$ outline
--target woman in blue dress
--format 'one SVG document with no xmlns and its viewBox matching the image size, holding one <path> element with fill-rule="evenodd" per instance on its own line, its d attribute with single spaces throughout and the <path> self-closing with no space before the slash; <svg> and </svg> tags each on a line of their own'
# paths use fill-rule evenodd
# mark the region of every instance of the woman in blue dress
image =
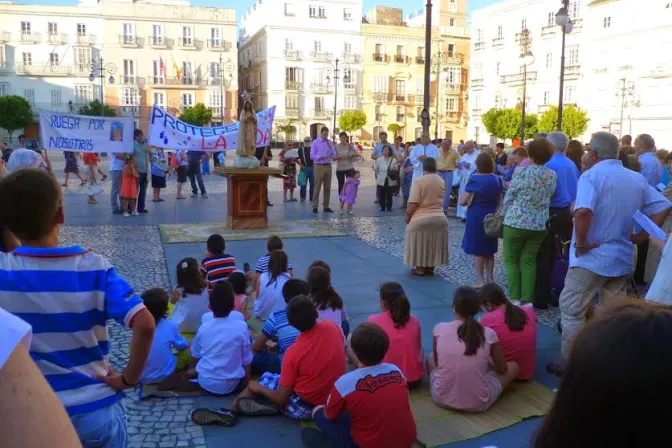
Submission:
<svg viewBox="0 0 672 448">
<path fill-rule="evenodd" d="M 488 214 L 495 212 L 502 198 L 503 187 L 501 179 L 494 174 L 494 161 L 488 153 L 480 153 L 475 162 L 477 170 L 470 178 L 465 188 L 465 192 L 460 199 L 460 205 L 468 205 L 465 231 L 462 244 L 462 248 L 466 254 L 474 256 L 474 264 L 477 274 L 475 287 L 479 287 L 487 283 L 493 282 L 494 256 L 498 249 L 498 239 L 487 236 L 483 226 L 484 217 Z"/>
<path fill-rule="evenodd" d="M 410 150 L 410 145 L 406 144 L 404 149 L 403 164 L 403 181 L 402 188 L 403 200 L 403 204 L 402 208 L 406 208 L 408 203 L 413 177 L 413 171 L 414 169 L 409 156 Z"/>
</svg>

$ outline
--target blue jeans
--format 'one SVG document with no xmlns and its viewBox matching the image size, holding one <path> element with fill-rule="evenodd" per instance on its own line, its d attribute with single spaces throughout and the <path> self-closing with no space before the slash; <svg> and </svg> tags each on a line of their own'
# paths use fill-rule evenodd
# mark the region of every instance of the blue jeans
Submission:
<svg viewBox="0 0 672 448">
<path fill-rule="evenodd" d="M 127 431 L 126 416 L 123 404 L 121 401 L 110 406 L 91 412 L 72 416 L 71 419 L 82 444 L 84 448 L 123 448 L 127 447 Z"/>
<path fill-rule="evenodd" d="M 342 413 L 336 420 L 330 420 L 325 417 L 323 408 L 315 412 L 313 419 L 316 425 L 331 442 L 333 447 L 353 448 L 357 447 L 350 434 L 351 419 L 348 413 Z"/>
<path fill-rule="evenodd" d="M 447 172 L 449 171 L 440 172 L 436 172 L 443 178 L 445 186 L 445 193 L 444 197 L 443 206 L 444 211 L 448 210 L 452 189 L 454 171 Z"/>
<path fill-rule="evenodd" d="M 314 166 L 304 167 L 303 171 L 305 172 L 307 180 L 307 184 L 300 187 L 300 198 L 305 201 L 306 197 L 306 191 L 309 183 L 309 200 L 312 201 L 314 193 L 314 185 L 315 181 L 314 174 Z"/>
<path fill-rule="evenodd" d="M 193 195 L 198 195 L 197 183 L 198 181 L 198 188 L 200 188 L 201 195 L 206 194 L 206 190 L 204 184 L 202 176 L 201 168 L 199 164 L 190 164 L 188 168 L 188 174 L 190 181 Z"/>
<path fill-rule="evenodd" d="M 260 374 L 267 372 L 278 374 L 281 372 L 281 362 L 279 356 L 276 354 L 269 353 L 266 349 L 261 351 L 253 355 L 252 366 L 252 370 Z"/>
<path fill-rule="evenodd" d="M 111 207 L 113 212 L 121 210 L 121 205 L 119 199 L 120 190 L 122 177 L 122 170 L 115 171 L 110 171 L 111 183 L 112 181 L 110 197 L 111 203 Z"/>
<path fill-rule="evenodd" d="M 138 197 L 137 202 L 137 210 L 142 211 L 146 209 L 145 205 L 146 195 L 148 183 L 148 173 L 139 173 L 137 180 Z"/>
<path fill-rule="evenodd" d="M 210 164 L 209 160 L 205 159 L 207 160 L 202 160 L 201 164 L 202 172 L 203 175 L 207 175 L 211 174 Z"/>
</svg>

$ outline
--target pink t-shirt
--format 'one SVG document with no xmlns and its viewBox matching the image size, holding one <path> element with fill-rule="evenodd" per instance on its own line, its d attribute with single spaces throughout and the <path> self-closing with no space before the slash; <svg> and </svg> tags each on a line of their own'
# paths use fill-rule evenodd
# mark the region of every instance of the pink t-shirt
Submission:
<svg viewBox="0 0 672 448">
<path fill-rule="evenodd" d="M 456 320 L 451 322 L 437 324 L 433 331 L 433 335 L 436 340 L 436 346 L 438 361 L 438 367 L 432 374 L 432 386 L 434 398 L 442 405 L 454 409 L 468 411 L 482 409 L 490 400 L 490 389 L 487 375 L 489 371 L 490 348 L 492 344 L 498 342 L 497 334 L 490 328 L 484 327 L 485 340 L 484 345 L 478 349 L 475 355 L 469 356 L 464 355 L 466 344 L 458 339 L 457 330 L 463 321 Z"/>
<path fill-rule="evenodd" d="M 394 323 L 389 312 L 384 312 L 370 317 L 369 316 L 368 321 L 379 325 L 385 332 L 388 336 L 390 342 L 388 351 L 382 362 L 392 364 L 398 367 L 402 372 L 408 382 L 414 382 L 419 380 L 423 377 L 425 372 L 420 334 L 420 326 L 419 322 L 415 316 L 411 315 L 409 320 L 402 328 L 395 328 Z"/>
<path fill-rule="evenodd" d="M 237 294 L 235 295 L 234 304 L 234 310 L 240 312 L 242 312 L 241 306 L 242 306 L 243 301 L 247 299 L 248 297 L 247 295 L 243 294 Z"/>
<path fill-rule="evenodd" d="M 505 323 L 505 310 L 503 307 L 492 311 L 484 315 L 481 320 L 482 325 L 493 329 L 497 335 L 503 352 L 505 356 L 506 361 L 513 361 L 517 362 L 520 370 L 517 379 L 526 380 L 532 380 L 535 369 L 535 359 L 537 324 L 537 317 L 532 306 L 522 306 L 521 308 L 528 315 L 528 320 L 522 331 L 516 332 L 512 332 Z"/>
</svg>

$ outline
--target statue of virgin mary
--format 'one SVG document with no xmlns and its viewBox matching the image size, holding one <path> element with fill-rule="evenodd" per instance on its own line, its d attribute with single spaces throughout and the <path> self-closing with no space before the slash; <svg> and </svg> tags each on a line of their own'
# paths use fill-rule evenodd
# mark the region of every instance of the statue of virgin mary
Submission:
<svg viewBox="0 0 672 448">
<path fill-rule="evenodd" d="M 257 121 L 256 114 L 253 108 L 251 101 L 245 99 L 239 118 L 239 126 L 238 143 L 236 151 L 237 156 L 234 163 L 235 168 L 257 168 L 261 165 L 259 161 L 255 156 L 256 149 Z"/>
</svg>

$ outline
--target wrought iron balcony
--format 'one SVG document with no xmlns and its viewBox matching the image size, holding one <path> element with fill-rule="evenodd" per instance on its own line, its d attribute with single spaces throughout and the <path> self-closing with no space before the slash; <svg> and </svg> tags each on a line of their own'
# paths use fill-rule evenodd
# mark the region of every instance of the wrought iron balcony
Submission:
<svg viewBox="0 0 672 448">
<path fill-rule="evenodd" d="M 298 118 L 299 116 L 299 109 L 295 107 L 286 107 L 285 112 L 285 117 L 290 118 Z"/>
<path fill-rule="evenodd" d="M 502 38 L 495 38 L 494 40 L 493 38 L 492 45 L 493 49 L 502 48 L 503 48 L 504 44 L 504 39 Z"/>
<path fill-rule="evenodd" d="M 184 38 L 178 38 L 178 44 L 180 48 L 187 50 L 201 50 L 203 46 L 203 41 L 194 38 L 188 37 L 190 38 Z"/>
<path fill-rule="evenodd" d="M 395 55 L 394 58 L 394 62 L 399 63 L 406 64 L 410 63 L 410 58 L 407 57 L 403 55 Z"/>
<path fill-rule="evenodd" d="M 11 33 L 4 31 L 0 31 L 0 43 L 5 43 L 10 41 L 11 39 Z"/>
<path fill-rule="evenodd" d="M 334 112 L 323 108 L 319 109 L 311 109 L 311 114 L 313 118 L 328 118 Z"/>
<path fill-rule="evenodd" d="M 56 33 L 52 34 L 47 34 L 47 41 L 49 44 L 56 45 L 60 45 L 67 44 L 68 42 L 68 35 L 63 33 Z"/>
<path fill-rule="evenodd" d="M 422 94 L 416 94 L 412 95 L 409 95 L 409 102 L 416 105 L 423 105 L 424 103 L 424 95 Z"/>
<path fill-rule="evenodd" d="M 484 41 L 479 41 L 481 42 L 475 42 L 474 45 L 474 49 L 475 51 L 484 50 L 486 47 L 486 45 Z"/>
<path fill-rule="evenodd" d="M 393 101 L 396 102 L 400 102 L 404 103 L 407 102 L 407 95 L 404 93 L 394 93 L 392 96 Z"/>
<path fill-rule="evenodd" d="M 332 53 L 324 52 L 320 52 L 314 51 L 312 52 L 311 53 L 311 57 L 312 61 L 321 62 L 331 62 L 333 59 L 333 55 Z"/>
<path fill-rule="evenodd" d="M 285 81 L 285 90 L 290 91 L 297 91 L 301 90 L 301 83 L 300 83 L 296 81 Z"/>
<path fill-rule="evenodd" d="M 302 52 L 297 50 L 289 50 L 285 49 L 283 53 L 285 58 L 285 59 L 295 61 L 302 60 L 303 56 Z"/>
<path fill-rule="evenodd" d="M 40 43 L 41 41 L 41 34 L 39 33 L 26 32 L 22 32 L 20 36 L 20 41 L 23 43 Z"/>
<path fill-rule="evenodd" d="M 158 36 L 154 35 L 152 36 L 148 36 L 147 41 L 149 47 L 156 48 L 169 48 L 173 47 L 174 43 L 174 39 L 169 39 L 163 36 Z"/>
<path fill-rule="evenodd" d="M 415 59 L 415 63 L 420 65 L 424 65 L 425 63 L 425 58 L 422 56 L 416 56 Z"/>
<path fill-rule="evenodd" d="M 17 75 L 47 76 L 66 76 L 72 73 L 72 66 L 56 65 L 51 65 L 42 63 L 38 65 L 18 64 L 15 67 L 15 71 Z"/>
<path fill-rule="evenodd" d="M 377 102 L 384 102 L 388 101 L 389 96 L 387 92 L 373 92 L 372 97 L 373 95 L 373 100 Z"/>
<path fill-rule="evenodd" d="M 471 88 L 476 89 L 482 89 L 484 85 L 484 79 L 482 78 L 471 79 Z"/>
<path fill-rule="evenodd" d="M 133 48 L 138 47 L 143 45 L 143 39 L 139 38 L 134 35 L 119 35 L 119 42 L 122 47 Z"/>
<path fill-rule="evenodd" d="M 373 56 L 373 61 L 378 62 L 389 62 L 389 58 L 390 59 L 388 55 L 379 53 L 374 53 Z"/>
<path fill-rule="evenodd" d="M 541 33 L 544 38 L 548 37 L 552 37 L 556 34 L 557 28 L 559 28 L 557 25 L 553 24 L 553 25 L 542 26 L 542 31 Z"/>
<path fill-rule="evenodd" d="M 328 94 L 333 93 L 333 86 L 325 84 L 321 84 L 313 83 L 311 85 L 311 90 L 313 93 L 320 94 Z"/>
<path fill-rule="evenodd" d="M 346 63 L 360 63 L 362 62 L 362 58 L 360 54 L 349 53 L 345 53 L 344 55 L 343 53 L 343 62 Z"/>
<path fill-rule="evenodd" d="M 83 46 L 94 45 L 96 42 L 96 36 L 91 34 L 81 34 L 77 33 L 75 41 L 74 44 L 77 45 L 85 45 Z"/>
<path fill-rule="evenodd" d="M 219 51 L 230 51 L 232 47 L 232 43 L 226 41 L 222 39 L 212 39 L 212 38 L 206 40 L 207 46 L 209 49 Z"/>
<path fill-rule="evenodd" d="M 522 85 L 525 78 L 523 73 L 516 74 L 508 75 L 501 76 L 500 81 L 503 84 Z M 527 71 L 527 82 L 532 82 L 537 80 L 537 71 Z"/>
</svg>

